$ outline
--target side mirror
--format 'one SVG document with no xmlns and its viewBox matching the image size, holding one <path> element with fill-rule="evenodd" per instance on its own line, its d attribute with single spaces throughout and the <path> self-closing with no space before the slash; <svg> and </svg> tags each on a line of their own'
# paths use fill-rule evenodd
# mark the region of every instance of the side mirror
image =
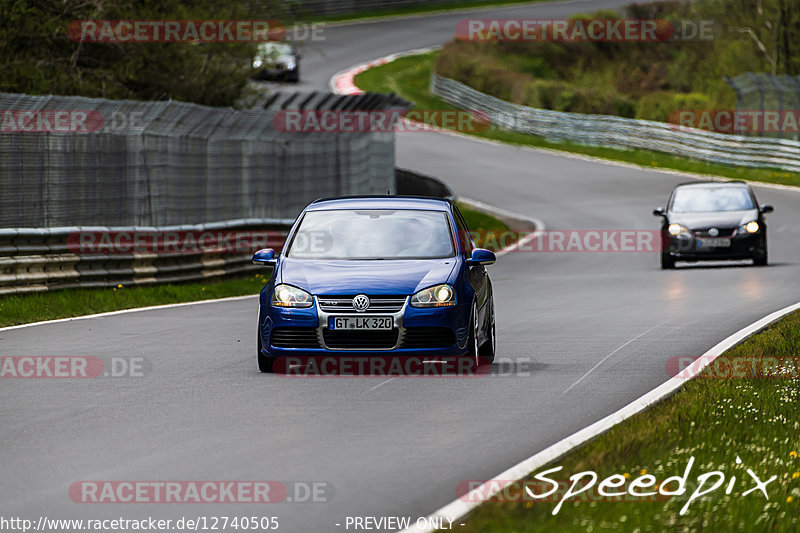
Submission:
<svg viewBox="0 0 800 533">
<path fill-rule="evenodd" d="M 256 251 L 252 258 L 252 263 L 257 265 L 261 265 L 263 266 L 273 264 L 273 266 L 276 262 L 274 250 L 270 248 L 266 248 Z"/>
<path fill-rule="evenodd" d="M 470 258 L 467 261 L 468 264 L 472 264 L 489 265 L 495 263 L 496 259 L 496 255 L 492 251 L 479 248 L 477 248 L 472 251 Z"/>
<path fill-rule="evenodd" d="M 656 216 L 664 216 L 665 214 L 665 209 L 660 207 L 653 210 L 653 215 Z"/>
<path fill-rule="evenodd" d="M 773 212 L 774 211 L 774 207 L 773 206 L 768 204 L 765 204 L 760 207 L 760 212 L 764 214 Z"/>
</svg>

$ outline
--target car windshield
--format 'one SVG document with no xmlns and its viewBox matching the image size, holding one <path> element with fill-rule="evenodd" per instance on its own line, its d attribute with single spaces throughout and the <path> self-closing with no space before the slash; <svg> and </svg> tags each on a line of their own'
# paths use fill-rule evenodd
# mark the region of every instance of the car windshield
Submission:
<svg viewBox="0 0 800 533">
<path fill-rule="evenodd" d="M 691 187 L 689 188 L 679 188 L 674 192 L 671 207 L 672 212 L 681 213 L 704 212 L 735 211 L 754 209 L 752 198 L 748 190 L 743 187 Z"/>
<path fill-rule="evenodd" d="M 280 42 L 267 42 L 259 44 L 259 55 L 266 57 L 284 57 L 293 55 L 293 50 L 291 44 Z"/>
<path fill-rule="evenodd" d="M 327 210 L 306 212 L 286 254 L 288 257 L 310 259 L 382 260 L 387 259 L 427 259 L 453 257 L 455 253 L 451 229 L 445 212 L 425 210 L 379 210 Z"/>
</svg>

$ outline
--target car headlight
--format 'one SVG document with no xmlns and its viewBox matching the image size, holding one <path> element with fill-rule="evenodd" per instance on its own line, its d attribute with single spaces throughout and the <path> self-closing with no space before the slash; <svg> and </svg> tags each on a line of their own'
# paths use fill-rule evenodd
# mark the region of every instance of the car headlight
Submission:
<svg viewBox="0 0 800 533">
<path fill-rule="evenodd" d="M 288 61 L 286 66 L 287 70 L 293 70 L 295 69 L 297 65 L 295 61 L 291 60 L 289 61 Z"/>
<path fill-rule="evenodd" d="M 740 226 L 738 233 L 747 233 L 752 234 L 757 233 L 760 229 L 758 222 L 754 220 Z"/>
<path fill-rule="evenodd" d="M 259 58 L 257 58 L 253 60 L 252 64 L 253 68 L 259 68 L 263 65 L 263 61 Z"/>
<path fill-rule="evenodd" d="M 668 226 L 667 230 L 669 234 L 673 236 L 677 236 L 681 234 L 689 234 L 689 230 L 685 227 L 679 224 L 673 223 Z"/>
<path fill-rule="evenodd" d="M 419 291 L 412 296 L 410 302 L 411 306 L 425 308 L 454 306 L 456 303 L 456 297 L 454 288 L 448 284 L 440 284 Z"/>
<path fill-rule="evenodd" d="M 275 287 L 271 300 L 271 304 L 276 307 L 307 308 L 313 304 L 313 298 L 309 293 L 296 287 L 284 284 L 280 284 Z"/>
</svg>

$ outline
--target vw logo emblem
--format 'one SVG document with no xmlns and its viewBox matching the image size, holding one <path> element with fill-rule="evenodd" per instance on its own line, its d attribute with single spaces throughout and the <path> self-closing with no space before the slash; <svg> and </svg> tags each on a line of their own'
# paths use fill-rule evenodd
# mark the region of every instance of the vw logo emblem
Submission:
<svg viewBox="0 0 800 533">
<path fill-rule="evenodd" d="M 709 229 L 708 233 L 711 237 L 715 237 L 719 234 L 719 230 L 716 228 L 713 227 Z"/>
<path fill-rule="evenodd" d="M 363 312 L 367 310 L 370 305 L 370 301 L 368 297 L 364 294 L 360 294 L 355 296 L 352 301 L 352 305 L 355 310 L 359 312 Z"/>
</svg>

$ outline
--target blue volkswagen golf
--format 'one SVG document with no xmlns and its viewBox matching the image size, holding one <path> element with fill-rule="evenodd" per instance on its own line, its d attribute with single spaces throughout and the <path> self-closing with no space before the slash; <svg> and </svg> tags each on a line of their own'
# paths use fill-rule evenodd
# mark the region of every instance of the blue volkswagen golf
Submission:
<svg viewBox="0 0 800 533">
<path fill-rule="evenodd" d="M 258 365 L 262 372 L 274 372 L 276 363 L 290 356 L 389 356 L 399 359 L 410 356 L 434 360 L 444 357 L 490 364 L 495 355 L 495 317 L 492 286 L 485 267 L 497 259 L 492 251 L 475 248 L 463 217 L 454 203 L 444 199 L 396 196 L 364 196 L 316 200 L 306 207 L 294 223 L 279 256 L 271 249 L 258 250 L 252 258 L 255 264 L 274 265 L 273 274 L 261 292 L 258 329 Z"/>
</svg>

